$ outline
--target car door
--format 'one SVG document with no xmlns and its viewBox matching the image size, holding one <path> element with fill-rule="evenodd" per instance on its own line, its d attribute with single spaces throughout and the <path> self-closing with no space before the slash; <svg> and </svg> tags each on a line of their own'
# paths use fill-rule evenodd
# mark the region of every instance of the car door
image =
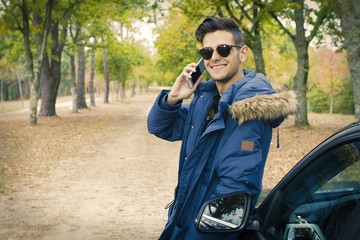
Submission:
<svg viewBox="0 0 360 240">
<path fill-rule="evenodd" d="M 289 172 L 255 211 L 251 218 L 248 229 L 244 234 L 248 234 L 257 239 L 273 239 L 300 240 L 315 239 L 319 240 L 348 239 L 360 239 L 360 125 L 357 123 L 350 126 L 326 140 L 312 151 Z"/>
</svg>

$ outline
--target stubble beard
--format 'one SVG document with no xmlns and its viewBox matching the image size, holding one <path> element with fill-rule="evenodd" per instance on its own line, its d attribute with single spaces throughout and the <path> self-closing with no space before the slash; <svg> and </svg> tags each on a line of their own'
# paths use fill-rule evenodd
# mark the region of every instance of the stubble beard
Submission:
<svg viewBox="0 0 360 240">
<path fill-rule="evenodd" d="M 239 72 L 235 70 L 237 69 L 232 69 L 231 71 L 227 73 L 224 77 L 220 78 L 216 78 L 215 76 L 215 78 L 211 76 L 213 79 L 215 81 L 222 84 L 225 84 L 233 80 L 233 79 L 237 74 Z"/>
</svg>

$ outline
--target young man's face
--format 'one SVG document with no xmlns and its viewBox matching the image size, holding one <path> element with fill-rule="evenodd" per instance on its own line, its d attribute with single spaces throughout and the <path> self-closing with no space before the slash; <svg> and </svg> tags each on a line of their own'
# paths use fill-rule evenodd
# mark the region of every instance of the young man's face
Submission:
<svg viewBox="0 0 360 240">
<path fill-rule="evenodd" d="M 242 62 L 246 59 L 248 50 L 247 45 L 241 48 L 237 47 L 232 47 L 228 56 L 224 57 L 220 55 L 216 49 L 221 45 L 235 45 L 233 35 L 229 32 L 222 30 L 208 33 L 204 36 L 203 43 L 203 48 L 210 48 L 214 50 L 212 56 L 209 60 L 205 60 L 205 65 L 207 71 L 214 80 L 219 84 L 230 86 L 234 82 L 241 78 L 243 75 L 243 71 Z"/>
</svg>

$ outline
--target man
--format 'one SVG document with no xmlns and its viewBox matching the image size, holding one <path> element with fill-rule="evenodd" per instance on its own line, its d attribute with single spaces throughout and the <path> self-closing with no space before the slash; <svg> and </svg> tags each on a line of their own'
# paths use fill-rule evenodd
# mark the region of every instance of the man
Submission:
<svg viewBox="0 0 360 240">
<path fill-rule="evenodd" d="M 278 127 L 285 117 L 296 110 L 296 101 L 294 93 L 290 91 L 275 93 L 264 75 L 243 69 L 243 64 L 247 57 L 249 49 L 245 44 L 241 32 L 238 27 L 231 19 L 223 18 L 207 18 L 200 25 L 194 34 L 203 47 L 199 52 L 205 62 L 205 67 L 212 79 L 206 82 L 197 81 L 193 88 L 189 87 L 187 80 L 195 70 L 196 64 L 192 63 L 186 66 L 176 80 L 171 90 L 163 90 L 158 97 L 149 113 L 148 120 L 148 131 L 163 139 L 170 141 L 182 140 L 179 165 L 178 185 L 175 190 L 175 197 L 168 214 L 168 221 L 160 239 L 236 239 L 237 234 L 207 234 L 196 232 L 194 221 L 202 204 L 211 198 L 239 191 L 251 192 L 253 208 L 259 197 L 265 162 L 267 157 L 272 136 L 272 128 Z M 183 100 L 189 98 L 193 93 L 194 97 L 189 106 L 181 104 Z"/>
</svg>

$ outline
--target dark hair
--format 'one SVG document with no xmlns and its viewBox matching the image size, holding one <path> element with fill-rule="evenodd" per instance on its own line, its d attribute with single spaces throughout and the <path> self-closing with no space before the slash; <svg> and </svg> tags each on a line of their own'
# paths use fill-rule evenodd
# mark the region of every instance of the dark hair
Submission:
<svg viewBox="0 0 360 240">
<path fill-rule="evenodd" d="M 208 33 L 214 32 L 220 30 L 224 30 L 229 32 L 232 33 L 236 45 L 242 46 L 244 45 L 244 41 L 243 36 L 241 31 L 237 25 L 233 20 L 229 18 L 219 17 L 208 17 L 201 23 L 195 32 L 195 36 L 198 42 L 202 43 L 205 35 Z"/>
</svg>

